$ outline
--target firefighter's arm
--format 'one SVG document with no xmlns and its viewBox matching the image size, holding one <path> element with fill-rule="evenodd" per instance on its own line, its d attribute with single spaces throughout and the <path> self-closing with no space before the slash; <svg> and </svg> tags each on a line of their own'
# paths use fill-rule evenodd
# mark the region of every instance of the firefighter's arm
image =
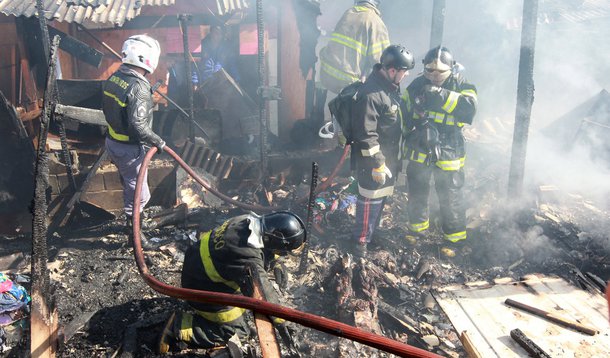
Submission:
<svg viewBox="0 0 610 358">
<path fill-rule="evenodd" d="M 128 128 L 129 136 L 136 138 L 142 143 L 157 147 L 161 151 L 166 143 L 156 134 L 152 130 L 149 125 L 152 119 L 153 111 L 153 107 L 152 96 L 149 88 L 138 82 L 136 82 L 131 88 L 128 93 L 127 110 L 128 122 Z"/>
<path fill-rule="evenodd" d="M 477 94 L 476 87 L 471 84 L 465 83 L 460 86 L 459 91 L 452 91 L 448 89 L 431 85 L 426 85 L 424 88 L 424 93 L 426 105 L 430 108 L 440 108 L 447 113 L 452 115 L 457 118 L 461 123 L 472 124 L 473 119 L 477 109 Z"/>
<path fill-rule="evenodd" d="M 377 129 L 378 123 L 378 119 L 381 115 L 375 102 L 374 95 L 369 94 L 361 96 L 356 100 L 352 111 L 353 117 L 352 128 L 354 141 L 356 145 L 356 149 L 360 151 L 361 156 L 365 158 L 370 158 L 371 169 L 381 167 L 385 162 L 385 157 L 381 151 L 378 139 L 379 139 Z"/>
</svg>

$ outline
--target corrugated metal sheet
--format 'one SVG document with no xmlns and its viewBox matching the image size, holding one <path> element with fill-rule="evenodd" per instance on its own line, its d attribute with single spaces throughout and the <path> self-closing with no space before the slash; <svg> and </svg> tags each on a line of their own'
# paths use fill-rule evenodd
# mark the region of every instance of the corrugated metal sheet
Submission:
<svg viewBox="0 0 610 358">
<path fill-rule="evenodd" d="M 45 12 L 45 17 L 50 20 L 54 20 L 62 22 L 73 22 L 81 24 L 85 21 L 90 21 L 96 23 L 121 25 L 139 15 L 143 6 L 167 6 L 175 4 L 175 0 L 43 0 L 43 5 Z M 8 15 L 32 17 L 37 15 L 36 1 L 32 0 L 0 0 L 0 12 Z"/>
<path fill-rule="evenodd" d="M 217 14 L 222 15 L 229 13 L 239 10 L 248 8 L 249 4 L 249 0 L 217 0 Z"/>
<path fill-rule="evenodd" d="M 610 0 L 546 0 L 541 7 L 541 15 L 543 15 L 543 20 L 548 23 L 565 21 L 567 22 L 576 23 L 605 18 L 610 17 Z"/>
</svg>

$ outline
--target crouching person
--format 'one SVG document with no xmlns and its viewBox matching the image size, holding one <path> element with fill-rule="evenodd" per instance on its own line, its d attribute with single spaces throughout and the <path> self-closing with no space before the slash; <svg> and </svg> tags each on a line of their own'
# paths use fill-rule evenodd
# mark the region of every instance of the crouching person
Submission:
<svg viewBox="0 0 610 358">
<path fill-rule="evenodd" d="M 184 288 L 234 294 L 251 292 L 251 278 L 246 275 L 246 268 L 258 270 L 253 274 L 260 277 L 263 294 L 268 302 L 278 303 L 278 297 L 270 282 L 264 267 L 266 255 L 285 254 L 300 247 L 306 239 L 306 230 L 302 220 L 292 212 L 282 211 L 261 216 L 246 214 L 229 219 L 213 230 L 199 233 L 199 240 L 186 251 L 182 272 L 181 283 Z M 188 301 L 189 305 L 194 309 L 193 313 L 184 312 L 174 313 L 166 323 L 161 335 L 158 348 L 160 353 L 165 353 L 177 345 L 199 348 L 210 348 L 228 345 L 229 341 L 248 338 L 250 330 L 243 316 L 245 309 L 227 306 Z M 282 335 L 286 333 L 285 321 L 273 317 L 273 323 Z"/>
</svg>

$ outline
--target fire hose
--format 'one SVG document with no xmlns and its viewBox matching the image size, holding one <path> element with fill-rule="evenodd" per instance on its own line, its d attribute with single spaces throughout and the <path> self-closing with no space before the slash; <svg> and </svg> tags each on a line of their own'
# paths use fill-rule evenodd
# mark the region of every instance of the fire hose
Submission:
<svg viewBox="0 0 610 358">
<path fill-rule="evenodd" d="M 370 333 L 349 325 L 305 312 L 249 297 L 231 294 L 182 288 L 169 285 L 155 278 L 150 272 L 145 262 L 140 237 L 140 199 L 143 182 L 152 156 L 157 152 L 157 148 L 153 147 L 147 152 L 138 175 L 135 191 L 132 223 L 134 240 L 133 241 L 135 258 L 140 274 L 146 283 L 154 290 L 165 295 L 184 300 L 213 304 L 235 306 L 251 310 L 263 314 L 285 319 L 307 327 L 364 344 L 402 357 L 420 357 L 424 358 L 441 357 L 433 353 L 376 334 Z M 202 185 L 204 181 L 199 179 L 186 163 L 169 148 L 165 147 L 165 151 L 175 158 L 182 167 Z M 253 208 L 259 206 L 247 205 Z"/>
</svg>

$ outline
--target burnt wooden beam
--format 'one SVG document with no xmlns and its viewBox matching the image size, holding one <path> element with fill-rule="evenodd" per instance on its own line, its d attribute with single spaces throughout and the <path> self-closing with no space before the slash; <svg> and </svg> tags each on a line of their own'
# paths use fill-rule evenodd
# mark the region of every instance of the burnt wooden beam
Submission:
<svg viewBox="0 0 610 358">
<path fill-rule="evenodd" d="M 531 357 L 540 358 L 550 358 L 552 357 L 530 339 L 519 329 L 515 329 L 510 332 L 511 339 L 512 337 L 520 346 L 528 352 Z"/>
<path fill-rule="evenodd" d="M 48 26 L 48 30 L 51 37 L 55 36 L 59 36 L 61 40 L 59 48 L 68 53 L 79 60 L 97 68 L 99 67 L 103 58 L 103 53 L 81 41 L 55 28 Z"/>
<path fill-rule="evenodd" d="M 565 327 L 570 328 L 575 330 L 592 336 L 599 333 L 597 329 L 590 327 L 584 325 L 578 322 L 570 320 L 566 318 L 560 316 L 554 313 L 545 311 L 525 304 L 520 302 L 515 301 L 509 298 L 505 299 L 505 304 L 511 307 L 517 308 L 525 311 L 547 320 Z"/>
<path fill-rule="evenodd" d="M 90 124 L 102 126 L 106 127 L 107 123 L 104 115 L 102 110 L 98 110 L 81 107 L 77 107 L 73 106 L 57 104 L 55 108 L 55 113 L 69 118 L 85 124 Z"/>
<path fill-rule="evenodd" d="M 517 97 L 517 104 L 513 137 L 508 187 L 508 196 L 514 198 L 519 198 L 522 192 L 524 175 L 526 154 L 531 113 L 534 97 L 534 81 L 533 77 L 538 7 L 538 0 L 524 0 L 519 67 Z"/>
<path fill-rule="evenodd" d="M 32 357 L 54 357 L 57 349 L 57 315 L 50 290 L 48 269 L 47 271 L 48 256 L 47 241 L 48 230 L 46 221 L 48 204 L 46 196 L 46 190 L 49 184 L 48 154 L 46 150 L 46 144 L 55 91 L 55 70 L 59 37 L 55 37 L 51 47 L 49 65 L 47 73 L 46 89 L 44 95 L 43 109 L 40 121 L 40 127 L 35 175 L 35 186 L 33 206 L 32 239 L 32 258 L 31 271 L 32 275 L 31 302 L 31 323 L 30 352 Z M 37 4 L 40 10 L 42 2 L 38 0 Z M 43 19 L 42 12 L 38 15 Z"/>
</svg>

